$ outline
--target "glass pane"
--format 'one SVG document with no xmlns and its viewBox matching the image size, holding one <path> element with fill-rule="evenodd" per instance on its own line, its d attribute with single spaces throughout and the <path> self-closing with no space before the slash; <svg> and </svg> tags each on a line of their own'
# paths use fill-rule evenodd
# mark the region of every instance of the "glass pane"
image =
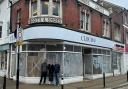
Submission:
<svg viewBox="0 0 128 89">
<path fill-rule="evenodd" d="M 19 71 L 20 69 L 19 74 L 21 76 L 25 76 L 26 72 L 26 55 L 27 57 L 26 53 L 20 53 L 19 66 Z"/>
<path fill-rule="evenodd" d="M 118 69 L 117 59 L 117 55 L 114 51 L 112 54 L 112 68 L 114 69 Z"/>
<path fill-rule="evenodd" d="M 98 53 L 98 49 L 94 48 L 93 49 L 93 54 L 97 54 Z"/>
<path fill-rule="evenodd" d="M 69 77 L 82 76 L 83 72 L 83 66 L 82 63 L 83 65 L 82 60 L 82 55 L 78 53 L 64 53 L 64 77 Z M 78 70 L 76 70 L 77 68 Z M 78 69 L 78 68 L 79 68 L 80 69 Z"/>
<path fill-rule="evenodd" d="M 62 53 L 52 52 L 46 52 L 48 53 L 44 52 L 37 52 L 38 55 L 34 56 L 32 56 L 32 55 L 27 57 L 27 66 L 28 76 L 39 77 L 41 73 L 41 63 L 43 63 L 46 59 L 47 64 L 49 65 L 50 64 L 54 65 L 56 63 L 60 64 L 61 70 L 62 68 L 61 64 L 62 66 L 62 61 L 61 63 L 62 59 Z M 30 53 L 29 51 L 28 55 Z"/>
<path fill-rule="evenodd" d="M 27 50 L 27 45 L 25 44 L 23 44 L 22 47 L 22 51 L 27 51 L 26 48 Z"/>
<path fill-rule="evenodd" d="M 84 55 L 84 60 L 83 58 L 84 64 L 84 71 L 85 75 L 88 74 L 92 74 L 92 61 L 91 57 L 92 59 L 91 55 Z"/>
<path fill-rule="evenodd" d="M 112 72 L 111 71 L 111 66 L 110 62 L 111 64 L 110 56 L 105 56 L 104 54 L 103 58 L 104 56 L 103 63 L 103 72 L 108 73 Z"/>
<path fill-rule="evenodd" d="M 83 12 L 81 12 L 81 27 L 80 25 L 81 29 L 83 29 L 85 28 L 85 13 Z"/>
<path fill-rule="evenodd" d="M 101 55 L 93 55 L 93 74 L 102 74 L 102 70 L 103 62 L 103 56 Z"/>
<path fill-rule="evenodd" d="M 73 51 L 73 45 L 65 45 L 65 51 Z"/>
<path fill-rule="evenodd" d="M 40 66 L 42 62 L 43 61 L 44 61 L 46 57 L 46 53 L 43 52 L 41 53 L 36 52 L 37 55 L 29 55 L 33 53 L 31 52 L 29 52 L 27 58 L 27 74 L 29 77 L 33 77 L 31 76 L 35 77 L 39 77 L 40 75 Z"/>
<path fill-rule="evenodd" d="M 48 12 L 49 0 L 44 0 L 40 1 L 42 2 L 42 14 L 48 14 Z"/>
<path fill-rule="evenodd" d="M 28 44 L 28 50 L 31 51 L 45 51 L 45 45 L 43 44 Z"/>
<path fill-rule="evenodd" d="M 31 4 L 31 12 L 32 16 L 36 16 L 37 14 L 37 0 L 33 0 Z"/>
<path fill-rule="evenodd" d="M 46 50 L 49 51 L 62 51 L 63 49 L 63 45 L 61 44 L 57 44 L 53 45 L 46 45 Z"/>
<path fill-rule="evenodd" d="M 74 46 L 74 52 L 81 52 L 81 47 L 77 46 Z"/>
<path fill-rule="evenodd" d="M 58 16 L 60 15 L 60 2 L 55 0 L 53 2 L 53 15 Z"/>
<path fill-rule="evenodd" d="M 14 76 L 16 72 L 16 55 L 14 54 L 12 54 L 11 67 L 11 76 Z"/>
</svg>

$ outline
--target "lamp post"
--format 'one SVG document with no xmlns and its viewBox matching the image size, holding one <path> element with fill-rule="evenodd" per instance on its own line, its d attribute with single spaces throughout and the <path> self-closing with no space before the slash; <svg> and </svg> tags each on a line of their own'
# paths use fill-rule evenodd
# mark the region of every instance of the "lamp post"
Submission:
<svg viewBox="0 0 128 89">
<path fill-rule="evenodd" d="M 20 27 L 19 27 L 16 32 L 13 32 L 16 34 L 14 34 L 16 38 L 17 52 L 17 67 L 16 80 L 16 89 L 19 89 L 19 67 L 20 53 L 20 46 L 21 46 L 23 41 L 21 40 L 23 39 L 22 34 L 23 29 Z"/>
</svg>

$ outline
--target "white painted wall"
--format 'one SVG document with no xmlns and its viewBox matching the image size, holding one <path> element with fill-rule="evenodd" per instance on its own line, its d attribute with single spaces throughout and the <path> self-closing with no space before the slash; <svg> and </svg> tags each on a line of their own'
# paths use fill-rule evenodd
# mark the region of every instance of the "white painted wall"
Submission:
<svg viewBox="0 0 128 89">
<path fill-rule="evenodd" d="M 8 30 L 9 26 L 8 28 L 10 20 L 10 9 L 8 0 L 3 0 L 0 4 L 0 22 L 3 23 L 2 26 L 2 38 L 0 38 L 0 45 L 3 44 L 8 43 L 8 38 L 7 34 L 9 29 Z"/>
</svg>

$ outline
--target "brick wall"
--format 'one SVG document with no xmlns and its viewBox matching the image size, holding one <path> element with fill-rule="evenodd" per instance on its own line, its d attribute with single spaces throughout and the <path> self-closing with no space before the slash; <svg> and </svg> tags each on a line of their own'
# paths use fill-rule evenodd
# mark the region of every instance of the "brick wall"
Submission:
<svg viewBox="0 0 128 89">
<path fill-rule="evenodd" d="M 27 0 L 20 0 L 19 2 L 15 3 L 12 7 L 12 17 L 11 15 L 12 19 L 12 30 L 13 32 L 16 28 L 17 22 L 17 11 L 20 10 L 21 10 L 21 25 L 24 29 L 28 24 L 29 13 L 29 9 L 28 2 L 25 1 Z"/>
</svg>

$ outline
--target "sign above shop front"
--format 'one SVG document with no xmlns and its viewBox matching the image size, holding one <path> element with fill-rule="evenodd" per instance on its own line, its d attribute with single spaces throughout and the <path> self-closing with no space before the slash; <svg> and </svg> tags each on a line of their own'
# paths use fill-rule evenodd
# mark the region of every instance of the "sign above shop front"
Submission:
<svg viewBox="0 0 128 89">
<path fill-rule="evenodd" d="M 55 23 L 62 24 L 62 19 L 58 17 L 54 17 L 46 16 L 43 16 L 39 17 L 33 17 L 29 19 L 29 24 L 38 23 L 43 23 L 41 22 L 46 23 Z"/>
<path fill-rule="evenodd" d="M 78 2 L 80 2 L 98 11 L 101 13 L 105 14 L 105 15 L 109 16 L 109 11 L 98 4 L 91 0 L 78 0 Z"/>
<path fill-rule="evenodd" d="M 126 51 L 124 49 L 124 46 L 117 44 L 115 44 L 113 48 L 113 50 L 122 52 Z"/>
</svg>

